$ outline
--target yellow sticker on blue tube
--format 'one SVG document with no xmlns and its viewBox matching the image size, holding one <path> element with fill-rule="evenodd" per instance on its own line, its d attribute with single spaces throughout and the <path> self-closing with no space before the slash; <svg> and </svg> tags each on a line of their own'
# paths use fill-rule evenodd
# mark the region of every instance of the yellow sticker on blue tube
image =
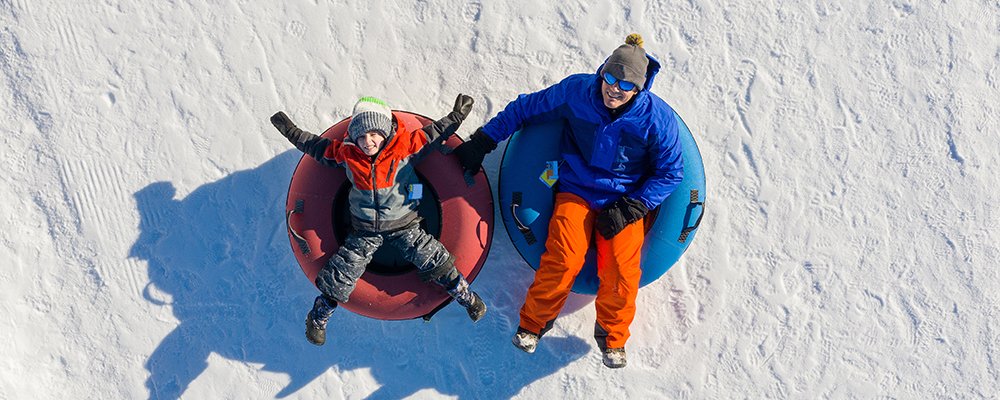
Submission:
<svg viewBox="0 0 1000 400">
<path fill-rule="evenodd" d="M 543 171 L 539 178 L 544 184 L 550 188 L 558 181 L 559 175 L 558 177 L 559 161 L 546 161 L 546 167 Z"/>
</svg>

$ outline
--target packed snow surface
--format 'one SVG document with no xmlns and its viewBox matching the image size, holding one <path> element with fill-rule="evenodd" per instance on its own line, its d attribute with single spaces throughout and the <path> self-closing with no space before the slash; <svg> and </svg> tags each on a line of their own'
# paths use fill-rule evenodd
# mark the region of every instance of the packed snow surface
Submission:
<svg viewBox="0 0 1000 400">
<path fill-rule="evenodd" d="M 611 398 L 995 398 L 1000 391 L 1000 287 L 995 261 L 1000 257 L 1000 134 L 1000 2 L 983 0 L 842 2 L 588 1 L 227 1 L 189 2 L 0 0 L 0 220 L 0 399 L 131 398 Z M 522 353 L 509 344 L 532 271 L 520 258 L 498 222 L 489 261 L 473 285 L 491 306 L 486 318 L 475 325 L 453 304 L 430 321 L 381 322 L 338 310 L 323 348 L 305 342 L 303 319 L 317 291 L 298 269 L 286 235 L 283 210 L 289 178 L 301 155 L 266 122 L 273 112 L 283 109 L 302 127 L 317 133 L 348 115 L 357 97 L 374 94 L 398 108 L 436 117 L 444 116 L 458 93 L 471 94 L 477 103 L 459 134 L 466 137 L 521 93 L 537 91 L 573 73 L 591 73 L 630 32 L 643 34 L 646 49 L 665 66 L 651 89 L 680 112 L 699 142 L 707 177 L 707 215 L 690 249 L 664 277 L 641 290 L 626 369 L 605 369 L 593 339 L 593 297 L 573 294 L 563 315 L 533 355 Z M 501 151 L 495 151 L 484 164 L 495 185 Z"/>
</svg>

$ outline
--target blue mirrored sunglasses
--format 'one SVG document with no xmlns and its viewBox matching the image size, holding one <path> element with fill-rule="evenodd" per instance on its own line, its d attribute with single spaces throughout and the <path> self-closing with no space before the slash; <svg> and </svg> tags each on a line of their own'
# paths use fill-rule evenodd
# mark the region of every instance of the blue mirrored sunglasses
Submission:
<svg viewBox="0 0 1000 400">
<path fill-rule="evenodd" d="M 624 91 L 631 91 L 636 88 L 636 84 L 631 82 L 617 79 L 612 74 L 605 72 L 603 76 L 604 81 L 609 85 L 614 85 L 618 83 L 619 88 Z"/>
</svg>

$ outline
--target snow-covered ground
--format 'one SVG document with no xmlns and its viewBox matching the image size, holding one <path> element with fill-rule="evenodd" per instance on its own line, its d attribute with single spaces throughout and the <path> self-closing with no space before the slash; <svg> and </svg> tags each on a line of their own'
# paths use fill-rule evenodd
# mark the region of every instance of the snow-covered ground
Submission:
<svg viewBox="0 0 1000 400">
<path fill-rule="evenodd" d="M 1000 280 L 994 263 L 1000 256 L 1000 168 L 1000 3 L 985 0 L 852 2 L 570 1 L 298 1 L 280 5 L 242 0 L 199 2 L 0 0 L 0 220 L 0 399 L 99 398 L 550 398 L 996 398 L 1000 392 Z M 317 132 L 346 116 L 357 97 L 376 94 L 398 108 L 441 117 L 459 91 L 476 97 L 476 107 L 460 134 L 467 135 L 520 93 L 538 90 L 571 73 L 590 72 L 632 31 L 644 35 L 647 50 L 665 64 L 652 89 L 680 112 L 700 143 L 708 182 L 708 213 L 690 250 L 663 278 L 641 290 L 627 369 L 604 369 L 591 336 L 594 317 L 592 297 L 573 295 L 564 314 L 533 356 L 516 351 L 509 342 L 531 273 L 499 225 L 488 263 L 473 285 L 492 306 L 486 319 L 472 326 L 461 309 L 451 305 L 430 321 L 384 322 L 339 311 L 333 318 L 330 342 L 320 349 L 304 341 L 302 320 L 316 291 L 298 269 L 286 237 L 282 212 L 289 178 L 300 155 L 266 121 L 273 111 L 285 110 L 302 126 Z M 495 179 L 500 151 L 487 157 L 487 174 Z"/>
</svg>

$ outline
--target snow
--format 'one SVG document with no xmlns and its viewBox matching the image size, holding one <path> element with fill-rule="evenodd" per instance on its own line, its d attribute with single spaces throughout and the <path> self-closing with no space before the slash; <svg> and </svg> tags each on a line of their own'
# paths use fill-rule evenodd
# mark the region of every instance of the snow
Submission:
<svg viewBox="0 0 1000 400">
<path fill-rule="evenodd" d="M 994 398 L 1000 393 L 997 259 L 1000 143 L 1000 4 L 994 1 L 890 2 L 640 2 L 439 1 L 225 2 L 54 1 L 0 0 L 0 149 L 0 220 L 0 399 L 97 398 L 762 398 Z M 459 92 L 474 95 L 477 105 L 460 133 L 465 137 L 520 93 L 539 90 L 572 73 L 591 72 L 631 31 L 644 35 L 647 49 L 665 65 L 652 89 L 679 111 L 697 138 L 706 166 L 709 211 L 689 251 L 663 278 L 641 290 L 626 369 L 604 369 L 593 341 L 593 298 L 575 295 L 535 355 L 522 354 L 509 344 L 532 272 L 514 251 L 499 222 L 488 263 L 473 285 L 491 307 L 486 319 L 472 326 L 462 310 L 450 305 L 431 321 L 381 322 L 340 311 L 333 317 L 330 341 L 320 349 L 304 341 L 302 320 L 316 291 L 299 271 L 287 241 L 282 212 L 289 178 L 300 155 L 266 121 L 273 112 L 283 109 L 300 125 L 317 133 L 342 118 L 360 95 L 378 95 L 398 108 L 441 117 Z M 487 156 L 487 173 L 495 179 L 501 151 Z"/>
</svg>

